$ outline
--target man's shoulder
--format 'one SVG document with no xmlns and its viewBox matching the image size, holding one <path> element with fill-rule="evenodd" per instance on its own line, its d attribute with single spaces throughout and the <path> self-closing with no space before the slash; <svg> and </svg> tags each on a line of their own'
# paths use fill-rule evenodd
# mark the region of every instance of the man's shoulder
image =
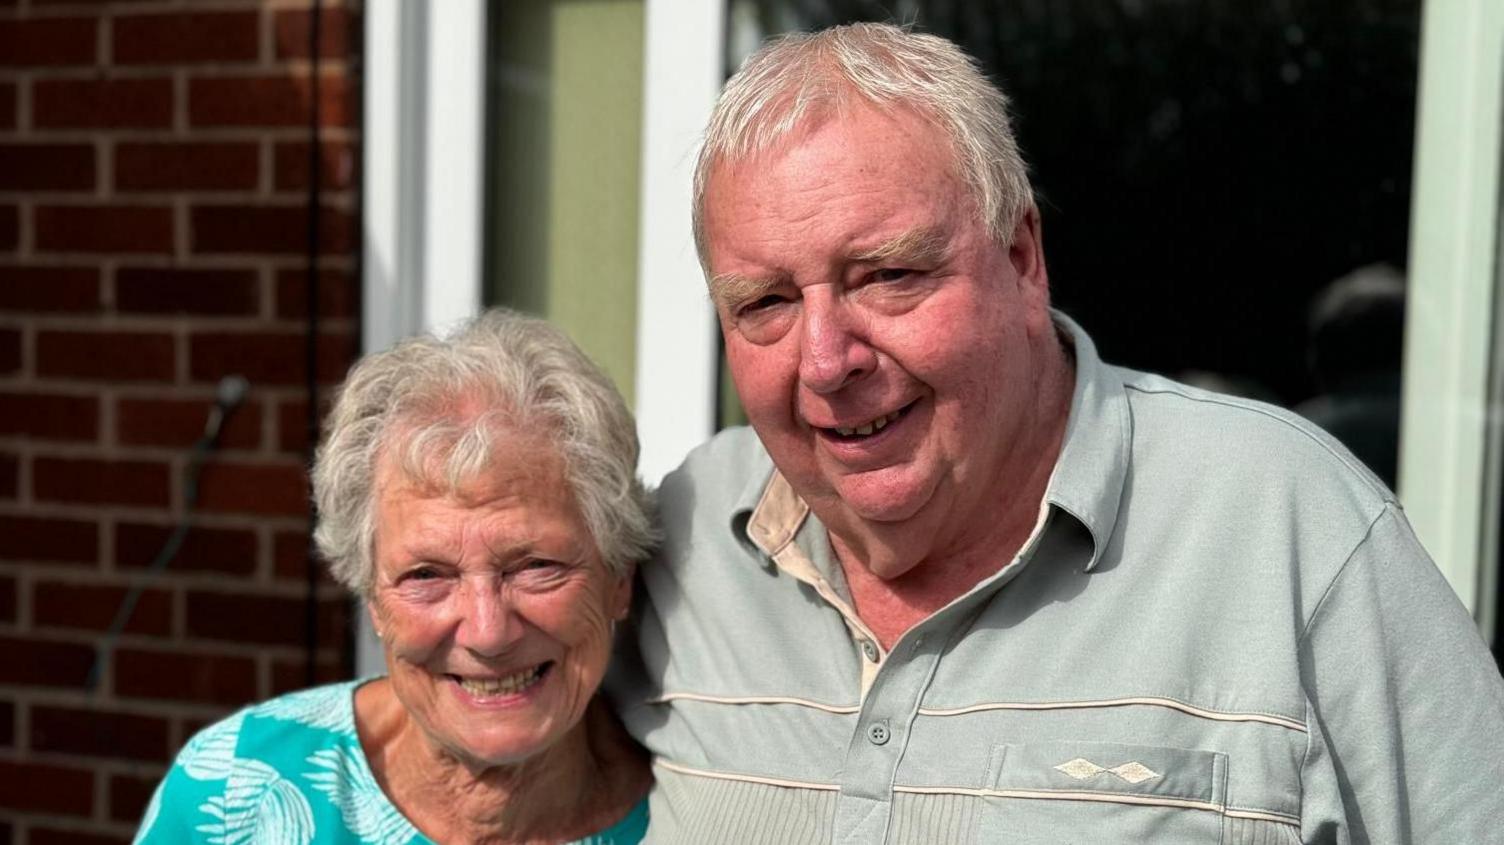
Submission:
<svg viewBox="0 0 1504 845">
<path fill-rule="evenodd" d="M 696 514 L 717 514 L 728 515 L 760 490 L 772 473 L 773 463 L 751 427 L 740 426 L 725 429 L 691 451 L 678 468 L 666 476 L 658 491 L 659 506 L 664 522 L 670 523 L 688 518 Z"/>
<path fill-rule="evenodd" d="M 1216 470 L 1210 475 L 1276 486 L 1291 484 L 1307 490 L 1319 489 L 1342 494 L 1368 511 L 1395 501 L 1392 492 L 1336 438 L 1290 410 L 1256 400 L 1205 390 L 1160 376 L 1119 368 L 1112 368 L 1121 376 L 1133 420 L 1134 465 L 1164 461 L 1187 471 Z M 1197 477 L 1207 481 L 1207 475 L 1199 472 Z"/>
</svg>

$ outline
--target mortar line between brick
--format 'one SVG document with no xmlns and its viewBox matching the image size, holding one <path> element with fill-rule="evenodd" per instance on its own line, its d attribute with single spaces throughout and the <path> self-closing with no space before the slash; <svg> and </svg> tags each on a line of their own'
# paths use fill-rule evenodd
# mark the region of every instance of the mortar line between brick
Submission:
<svg viewBox="0 0 1504 845">
<path fill-rule="evenodd" d="M 109 200 L 113 193 L 114 176 L 113 159 L 113 141 L 107 136 L 101 135 L 96 142 L 95 146 L 96 164 L 96 177 L 95 196 L 103 200 Z"/>
<path fill-rule="evenodd" d="M 107 791 L 108 787 L 108 778 L 105 772 L 96 766 L 92 767 L 95 779 L 94 788 L 94 805 L 93 820 L 100 823 L 109 823 L 109 812 Z"/>
<path fill-rule="evenodd" d="M 23 194 L 17 197 L 18 233 L 18 242 L 16 254 L 18 263 L 25 263 L 31 258 L 34 252 L 35 234 L 35 204 L 30 196 Z"/>
<path fill-rule="evenodd" d="M 173 103 L 173 129 L 175 135 L 180 136 L 187 134 L 189 124 L 188 83 L 187 71 L 181 68 L 177 68 L 172 75 Z"/>
<path fill-rule="evenodd" d="M 97 40 L 96 49 L 97 62 L 102 67 L 107 68 L 113 65 L 113 52 L 112 48 L 113 28 L 113 11 L 107 6 L 105 11 L 99 18 L 96 29 Z"/>
<path fill-rule="evenodd" d="M 136 142 L 157 141 L 183 142 L 186 138 L 171 127 L 49 127 L 26 130 L 18 128 L 0 129 L 0 140 L 11 142 L 30 140 L 39 143 L 84 143 L 96 137 L 102 132 L 108 132 L 117 139 Z M 193 126 L 191 136 L 185 140 L 229 143 L 253 141 L 264 136 L 285 143 L 306 141 L 307 129 L 292 125 L 284 126 Z M 358 140 L 356 131 L 347 127 L 325 127 L 320 130 L 323 142 L 353 144 Z"/>
<path fill-rule="evenodd" d="M 28 73 L 21 73 L 15 76 L 17 95 L 17 119 L 16 130 L 18 134 L 30 134 L 32 129 L 32 102 L 33 98 L 32 89 L 32 76 Z"/>
<path fill-rule="evenodd" d="M 173 212 L 174 242 L 174 253 L 175 263 L 184 261 L 191 253 L 191 220 L 189 207 L 190 201 L 185 194 L 173 194 L 171 198 Z"/>
<path fill-rule="evenodd" d="M 17 573 L 17 604 L 16 627 L 20 630 L 29 631 L 34 627 L 33 620 L 34 616 L 33 601 L 34 583 L 36 576 L 35 570 L 31 568 L 25 568 Z"/>
<path fill-rule="evenodd" d="M 258 20 L 258 64 L 264 67 L 270 66 L 274 58 L 275 51 L 273 19 L 274 15 L 264 2 L 257 6 Z"/>
</svg>

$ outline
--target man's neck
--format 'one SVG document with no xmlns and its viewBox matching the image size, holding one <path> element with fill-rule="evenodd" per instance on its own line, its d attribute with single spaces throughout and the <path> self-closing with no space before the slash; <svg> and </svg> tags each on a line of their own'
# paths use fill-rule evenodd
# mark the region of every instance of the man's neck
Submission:
<svg viewBox="0 0 1504 845">
<path fill-rule="evenodd" d="M 1011 563 L 1034 531 L 1051 475 L 1062 448 L 1074 384 L 1074 368 L 1069 352 L 1063 348 L 1042 381 L 1038 414 L 1029 428 L 1029 436 L 1010 451 L 1016 459 L 999 473 L 998 489 L 1005 490 L 999 497 L 979 497 L 973 512 L 930 515 L 930 525 L 884 526 L 845 537 L 833 529 L 829 537 L 848 584 L 856 612 L 886 649 L 892 647 L 904 633 Z M 900 575 L 885 579 L 875 575 L 871 559 L 876 555 L 910 558 L 896 563 L 888 559 L 881 571 L 902 571 Z"/>
</svg>

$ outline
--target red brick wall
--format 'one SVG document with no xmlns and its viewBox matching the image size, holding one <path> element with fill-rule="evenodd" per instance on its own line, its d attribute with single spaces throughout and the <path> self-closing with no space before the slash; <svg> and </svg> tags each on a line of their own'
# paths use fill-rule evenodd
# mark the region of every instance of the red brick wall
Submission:
<svg viewBox="0 0 1504 845">
<path fill-rule="evenodd" d="M 0 0 L 0 843 L 126 842 L 169 757 L 195 729 L 244 703 L 303 685 L 307 496 L 304 468 L 308 123 L 313 96 L 307 0 Z M 322 115 L 320 323 L 318 375 L 326 387 L 341 377 L 356 347 L 358 283 L 354 275 L 358 22 L 353 0 L 325 1 L 318 95 Z M 233 372 L 250 378 L 252 390 L 223 433 L 223 449 L 206 468 L 194 528 L 163 579 L 144 579 L 143 571 L 184 509 L 186 450 L 201 431 L 218 379 Z M 97 645 L 128 587 L 144 580 L 148 586 L 96 692 L 84 687 Z M 321 675 L 342 675 L 347 608 L 337 588 L 324 583 L 319 621 Z"/>
</svg>

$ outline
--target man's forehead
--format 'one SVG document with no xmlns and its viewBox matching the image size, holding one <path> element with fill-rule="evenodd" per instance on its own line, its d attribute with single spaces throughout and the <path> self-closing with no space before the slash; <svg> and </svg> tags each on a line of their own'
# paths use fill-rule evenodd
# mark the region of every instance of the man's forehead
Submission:
<svg viewBox="0 0 1504 845">
<path fill-rule="evenodd" d="M 710 163 L 706 173 L 707 183 L 725 180 L 741 173 L 758 174 L 788 155 L 795 153 L 825 131 L 843 131 L 856 125 L 869 129 L 873 123 L 888 124 L 909 134 L 923 135 L 925 141 L 953 153 L 951 136 L 934 116 L 920 107 L 900 102 L 876 102 L 852 91 L 849 96 L 832 97 L 806 106 L 795 115 L 786 115 L 782 121 L 774 115 L 762 116 L 762 130 L 750 132 L 743 145 L 720 151 Z M 885 136 L 879 133 L 863 139 L 862 146 L 869 148 L 883 143 Z M 946 170 L 954 169 L 954 162 L 947 162 Z"/>
</svg>

